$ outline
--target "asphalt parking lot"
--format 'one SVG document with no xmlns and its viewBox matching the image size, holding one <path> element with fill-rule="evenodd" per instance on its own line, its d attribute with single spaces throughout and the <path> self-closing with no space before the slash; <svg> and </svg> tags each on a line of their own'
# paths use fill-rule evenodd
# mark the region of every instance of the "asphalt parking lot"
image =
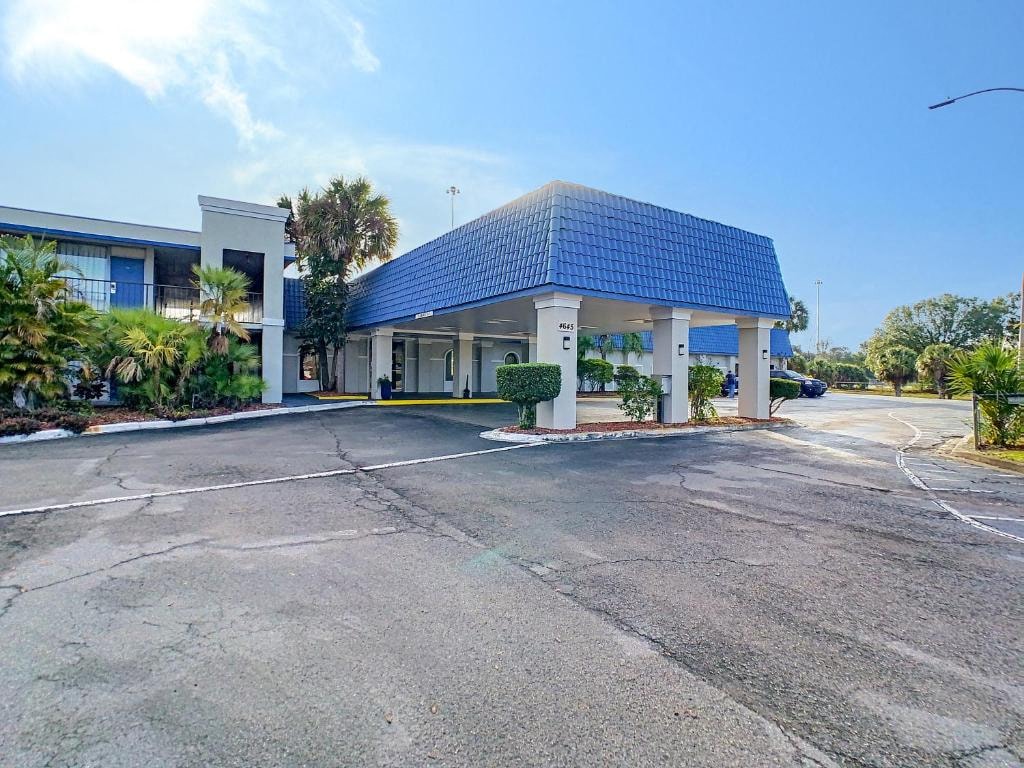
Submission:
<svg viewBox="0 0 1024 768">
<path fill-rule="evenodd" d="M 1024 753 L 1021 579 L 1024 549 L 1005 520 L 995 533 L 969 520 L 1023 517 L 1023 478 L 957 462 L 934 451 L 962 430 L 960 406 L 835 397 L 793 405 L 791 428 L 679 438 L 513 448 L 479 439 L 479 431 L 512 419 L 507 406 L 360 409 L 206 427 L 0 447 L 0 511 L 166 492 L 134 501 L 117 501 L 0 518 L 0 708 L 0 764 L 7 766 L 971 766 L 1018 766 Z"/>
</svg>

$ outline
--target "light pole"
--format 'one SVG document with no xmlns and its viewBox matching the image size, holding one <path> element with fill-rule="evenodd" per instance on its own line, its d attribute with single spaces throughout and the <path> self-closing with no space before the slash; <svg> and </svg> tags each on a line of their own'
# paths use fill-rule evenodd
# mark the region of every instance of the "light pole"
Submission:
<svg viewBox="0 0 1024 768">
<path fill-rule="evenodd" d="M 998 87 L 994 88 L 990 88 L 964 94 L 929 106 L 928 109 L 932 110 L 950 105 L 960 100 L 976 95 L 993 92 L 1017 92 L 1024 93 L 1024 88 L 1008 87 Z"/>
<path fill-rule="evenodd" d="M 932 110 L 950 105 L 960 100 L 976 95 L 994 92 L 1009 92 L 1024 93 L 1024 88 L 1012 87 L 998 87 L 994 88 L 990 88 L 964 94 L 929 106 L 928 109 Z M 1018 361 L 1019 365 L 1024 366 L 1024 277 L 1022 277 L 1021 300 L 1021 322 L 1018 335 Z"/>
<path fill-rule="evenodd" d="M 455 196 L 461 192 L 456 186 L 452 185 L 446 190 L 446 194 L 451 195 L 451 226 L 454 230 L 454 208 Z"/>
<path fill-rule="evenodd" d="M 820 320 L 820 289 L 823 282 L 819 279 L 815 281 L 816 291 L 816 345 L 815 349 L 817 354 L 821 354 L 821 346 L 820 331 L 821 327 Z"/>
</svg>

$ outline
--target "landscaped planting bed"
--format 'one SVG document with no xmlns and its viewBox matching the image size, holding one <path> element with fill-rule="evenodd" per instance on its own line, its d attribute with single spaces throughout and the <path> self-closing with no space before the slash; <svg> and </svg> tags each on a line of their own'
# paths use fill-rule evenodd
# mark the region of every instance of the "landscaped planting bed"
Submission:
<svg viewBox="0 0 1024 768">
<path fill-rule="evenodd" d="M 253 403 L 233 408 L 217 407 L 206 409 L 162 409 L 158 412 L 133 409 L 119 406 L 102 406 L 91 409 L 71 410 L 55 408 L 43 408 L 34 411 L 8 408 L 0 409 L 0 437 L 31 434 L 42 430 L 59 429 L 80 433 L 92 426 L 120 423 L 169 420 L 174 421 L 196 418 L 205 418 L 236 413 L 282 407 L 274 404 Z"/>
<path fill-rule="evenodd" d="M 667 429 L 681 429 L 712 426 L 738 426 L 756 424 L 779 423 L 777 424 L 789 423 L 788 419 L 776 418 L 765 420 L 741 417 L 719 417 L 714 419 L 698 421 L 690 421 L 679 423 L 661 423 L 652 421 L 640 422 L 629 421 L 585 423 L 577 425 L 575 429 L 563 430 L 535 427 L 528 430 L 516 426 L 503 427 L 500 431 L 512 433 L 536 435 L 555 434 L 572 434 L 647 430 L 654 432 Z"/>
</svg>

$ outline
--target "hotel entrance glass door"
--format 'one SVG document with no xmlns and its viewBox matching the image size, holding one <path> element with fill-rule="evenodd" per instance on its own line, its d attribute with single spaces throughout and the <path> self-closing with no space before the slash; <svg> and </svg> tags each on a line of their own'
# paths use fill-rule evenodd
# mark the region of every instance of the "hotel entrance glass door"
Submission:
<svg viewBox="0 0 1024 768">
<path fill-rule="evenodd" d="M 394 340 L 392 344 L 392 371 L 391 375 L 392 389 L 395 393 L 404 391 L 404 385 L 406 358 L 406 344 L 405 340 Z"/>
</svg>

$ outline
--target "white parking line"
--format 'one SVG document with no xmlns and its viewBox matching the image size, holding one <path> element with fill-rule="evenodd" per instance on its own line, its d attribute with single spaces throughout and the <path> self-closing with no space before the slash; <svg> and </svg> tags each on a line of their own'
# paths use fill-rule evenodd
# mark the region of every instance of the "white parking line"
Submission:
<svg viewBox="0 0 1024 768">
<path fill-rule="evenodd" d="M 928 494 L 934 504 L 959 520 L 973 527 L 1024 544 L 1024 537 L 1017 536 L 980 522 L 974 517 L 962 513 L 936 495 L 935 490 L 931 488 L 907 466 L 905 458 L 905 451 L 916 443 L 922 437 L 922 432 L 914 425 L 896 416 L 893 412 L 889 412 L 889 417 L 905 425 L 914 431 L 914 436 L 902 446 L 897 449 L 897 465 L 914 485 Z"/>
<path fill-rule="evenodd" d="M 347 469 L 342 469 L 207 486 L 163 491 L 156 491 L 123 496 L 54 504 L 28 508 L 0 511 L 0 517 L 4 517 L 67 510 L 123 502 L 144 500 L 282 483 L 332 477 L 449 460 L 532 447 L 549 443 L 524 443 L 474 451 L 379 464 Z"/>
<path fill-rule="evenodd" d="M 999 521 L 1004 521 L 1019 522 L 1024 523 L 1024 518 L 1019 518 L 999 516 L 972 515 L 975 519 L 979 519 Z"/>
</svg>

